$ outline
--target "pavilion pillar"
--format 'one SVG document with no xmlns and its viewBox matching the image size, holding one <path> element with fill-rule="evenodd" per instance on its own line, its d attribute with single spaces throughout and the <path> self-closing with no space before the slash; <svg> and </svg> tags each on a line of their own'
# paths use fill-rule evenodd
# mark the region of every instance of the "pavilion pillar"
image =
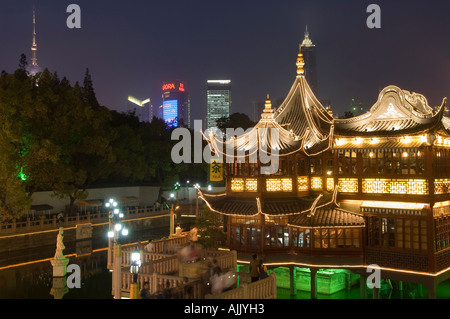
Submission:
<svg viewBox="0 0 450 319">
<path fill-rule="evenodd" d="M 310 268 L 310 274 L 311 278 L 310 282 L 311 286 L 311 299 L 317 299 L 317 269 L 313 268 Z"/>
<path fill-rule="evenodd" d="M 367 276 L 362 274 L 360 276 L 360 299 L 366 299 L 366 294 L 367 280 Z"/>
<path fill-rule="evenodd" d="M 373 289 L 373 299 L 379 299 L 379 288 L 378 288 L 374 286 Z"/>
<path fill-rule="evenodd" d="M 404 295 L 403 297 L 403 281 L 399 281 L 398 283 L 399 287 L 398 285 L 400 295 L 400 299 L 403 299 Z"/>
<path fill-rule="evenodd" d="M 436 299 L 436 287 L 434 283 L 434 282 L 432 283 L 428 285 L 427 284 L 428 295 L 428 299 Z"/>
<path fill-rule="evenodd" d="M 290 294 L 291 296 L 295 296 L 297 292 L 296 281 L 296 270 L 295 266 L 291 266 L 289 267 L 290 275 Z"/>
</svg>

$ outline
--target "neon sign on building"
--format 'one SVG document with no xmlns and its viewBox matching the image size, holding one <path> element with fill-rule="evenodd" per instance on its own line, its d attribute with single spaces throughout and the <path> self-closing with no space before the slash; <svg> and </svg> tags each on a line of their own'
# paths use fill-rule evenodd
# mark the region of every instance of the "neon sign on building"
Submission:
<svg viewBox="0 0 450 319">
<path fill-rule="evenodd" d="M 162 86 L 162 90 L 164 91 L 177 90 L 181 92 L 183 92 L 185 91 L 184 84 L 179 82 L 180 83 L 167 83 Z M 176 84 L 178 84 L 178 88 L 177 86 Z"/>
</svg>

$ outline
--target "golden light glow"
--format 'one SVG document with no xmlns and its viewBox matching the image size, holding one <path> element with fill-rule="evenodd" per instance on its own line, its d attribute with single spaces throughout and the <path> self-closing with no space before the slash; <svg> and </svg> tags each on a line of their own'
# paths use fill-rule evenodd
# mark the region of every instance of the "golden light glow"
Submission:
<svg viewBox="0 0 450 319">
<path fill-rule="evenodd" d="M 303 55 L 301 51 L 301 45 L 299 45 L 299 50 L 298 57 L 296 62 L 297 70 L 297 75 L 304 75 L 304 68 L 305 62 L 303 58 Z"/>
<path fill-rule="evenodd" d="M 399 194 L 422 195 L 428 195 L 428 184 L 425 179 L 362 179 L 362 193 L 383 194 Z"/>
<path fill-rule="evenodd" d="M 434 184 L 434 193 L 437 194 L 445 194 L 450 192 L 450 180 L 448 179 L 435 179 Z"/>
<path fill-rule="evenodd" d="M 308 182 L 309 181 L 308 177 L 304 176 L 301 176 L 297 178 L 297 182 L 298 190 L 299 192 L 304 191 L 308 191 L 309 187 Z"/>
<path fill-rule="evenodd" d="M 403 136 L 405 137 L 402 137 L 401 141 L 404 143 L 410 143 L 411 141 L 411 137 L 407 136 Z"/>
<path fill-rule="evenodd" d="M 344 145 L 346 142 L 346 140 L 341 138 L 342 139 L 336 139 L 335 142 L 337 146 Z"/>
<path fill-rule="evenodd" d="M 379 143 L 379 139 L 377 138 L 371 138 L 370 140 L 370 144 L 375 144 Z"/>
<path fill-rule="evenodd" d="M 287 191 L 291 192 L 293 188 L 292 187 L 292 179 L 287 178 L 283 178 L 285 179 L 282 179 L 282 189 L 283 191 Z"/>
<path fill-rule="evenodd" d="M 344 193 L 357 193 L 358 191 L 358 179 L 354 178 L 339 178 L 338 181 L 338 191 Z"/>
<path fill-rule="evenodd" d="M 428 139 L 427 136 L 427 134 L 426 134 L 422 136 L 421 137 L 421 142 L 426 143 Z"/>
<path fill-rule="evenodd" d="M 231 190 L 234 192 L 243 192 L 244 190 L 244 181 L 243 179 L 233 178 L 231 181 Z"/>
<path fill-rule="evenodd" d="M 282 187 L 281 180 L 277 179 L 269 179 L 267 180 L 266 181 L 266 190 L 269 192 L 277 192 L 282 190 Z"/>
<path fill-rule="evenodd" d="M 266 190 L 269 192 L 277 192 L 281 191 L 286 192 L 291 192 L 292 190 L 292 179 L 288 178 L 285 178 L 281 179 L 267 179 L 266 182 Z"/>
<path fill-rule="evenodd" d="M 246 179 L 245 182 L 245 191 L 254 192 L 258 191 L 257 190 L 257 179 Z"/>
<path fill-rule="evenodd" d="M 416 210 L 420 210 L 424 209 L 427 204 L 423 203 L 416 203 L 396 202 L 374 201 L 364 201 L 361 207 L 379 208 L 394 209 L 399 209 Z"/>
<path fill-rule="evenodd" d="M 322 190 L 323 186 L 323 182 L 321 177 L 312 177 L 311 180 L 311 189 L 314 190 Z"/>
<path fill-rule="evenodd" d="M 327 178 L 326 183 L 327 192 L 328 191 L 333 191 L 334 189 L 334 178 Z"/>
<path fill-rule="evenodd" d="M 357 145 L 362 143 L 363 141 L 363 139 L 361 138 L 355 138 L 354 140 L 354 144 L 356 144 Z"/>
</svg>

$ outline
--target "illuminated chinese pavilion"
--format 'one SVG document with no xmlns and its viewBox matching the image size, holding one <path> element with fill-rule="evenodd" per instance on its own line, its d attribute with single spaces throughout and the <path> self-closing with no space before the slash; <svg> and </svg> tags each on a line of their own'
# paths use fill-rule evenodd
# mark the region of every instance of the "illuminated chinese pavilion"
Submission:
<svg viewBox="0 0 450 319">
<path fill-rule="evenodd" d="M 365 277 L 367 266 L 374 264 L 379 266 L 383 278 L 421 283 L 428 288 L 429 297 L 435 297 L 435 286 L 450 277 L 450 119 L 443 117 L 446 99 L 437 108 L 431 108 L 423 95 L 406 91 L 391 85 L 381 91 L 377 101 L 366 114 L 347 119 L 334 119 L 314 95 L 305 78 L 301 48 L 297 60 L 297 76 L 284 102 L 274 111 L 268 97 L 261 119 L 253 129 L 241 135 L 223 140 L 209 138 L 210 148 L 223 157 L 226 179 L 226 193 L 220 194 L 198 193 L 212 212 L 223 215 L 229 247 L 243 255 L 256 253 L 264 257 L 267 265 L 297 265 L 310 268 L 312 274 L 321 269 L 348 269 Z M 277 154 L 278 166 L 271 174 L 263 174 L 261 169 L 268 166 L 262 160 L 262 155 L 273 155 Z"/>
</svg>

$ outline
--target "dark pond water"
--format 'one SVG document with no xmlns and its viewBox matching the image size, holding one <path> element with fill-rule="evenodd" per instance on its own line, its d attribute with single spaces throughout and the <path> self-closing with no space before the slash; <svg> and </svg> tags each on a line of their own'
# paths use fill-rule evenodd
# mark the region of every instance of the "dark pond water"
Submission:
<svg viewBox="0 0 450 319">
<path fill-rule="evenodd" d="M 54 286 L 53 277 L 53 270 L 50 260 L 54 256 L 56 245 L 39 248 L 0 254 L 0 299 L 52 299 L 56 298 L 51 293 Z M 107 267 L 107 250 L 108 242 L 106 236 L 104 238 L 82 241 L 74 243 L 65 243 L 64 255 L 69 258 L 69 264 L 77 264 L 81 270 L 81 288 L 70 289 L 63 295 L 63 299 L 111 299 L 112 276 Z M 168 229 L 160 228 L 131 235 L 123 244 L 136 242 L 142 240 L 157 239 L 166 236 Z"/>
</svg>

